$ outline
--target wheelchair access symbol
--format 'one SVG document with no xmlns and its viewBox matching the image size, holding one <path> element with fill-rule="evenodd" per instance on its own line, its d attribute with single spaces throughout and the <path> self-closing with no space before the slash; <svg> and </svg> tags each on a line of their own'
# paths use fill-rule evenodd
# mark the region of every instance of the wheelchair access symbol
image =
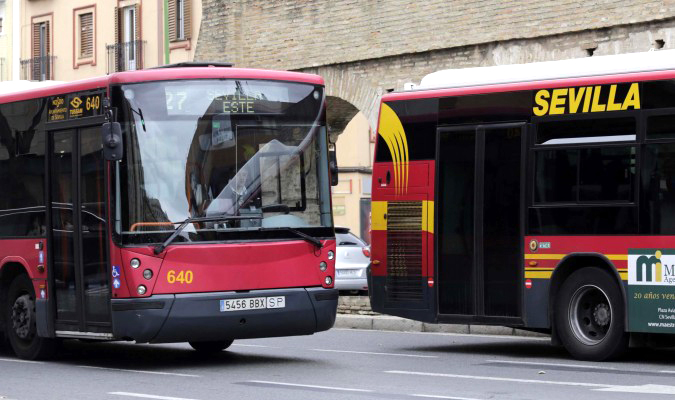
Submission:
<svg viewBox="0 0 675 400">
<path fill-rule="evenodd" d="M 113 278 L 117 278 L 120 277 L 120 267 L 118 266 L 112 266 L 112 276 Z"/>
</svg>

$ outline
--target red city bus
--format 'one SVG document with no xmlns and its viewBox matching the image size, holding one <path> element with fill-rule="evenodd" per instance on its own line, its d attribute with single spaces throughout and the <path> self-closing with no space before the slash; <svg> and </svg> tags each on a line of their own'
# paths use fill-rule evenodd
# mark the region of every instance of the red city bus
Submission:
<svg viewBox="0 0 675 400">
<path fill-rule="evenodd" d="M 552 62 L 443 71 L 426 76 L 416 90 L 384 95 L 381 104 L 372 191 L 372 262 L 369 285 L 373 311 L 434 323 L 459 323 L 499 325 L 550 333 L 555 343 L 562 343 L 572 355 L 581 359 L 600 360 L 618 356 L 628 347 L 629 339 L 648 344 L 675 334 L 675 72 L 673 50 Z"/>
<path fill-rule="evenodd" d="M 333 287 L 335 243 L 330 201 L 331 176 L 325 118 L 324 81 L 316 75 L 210 66 L 193 66 L 127 72 L 0 96 L 0 292 L 2 327 L 18 357 L 31 359 L 49 355 L 60 338 L 131 340 L 141 343 L 189 342 L 197 351 L 221 351 L 235 339 L 310 334 L 331 328 L 335 321 L 338 293 Z"/>
</svg>

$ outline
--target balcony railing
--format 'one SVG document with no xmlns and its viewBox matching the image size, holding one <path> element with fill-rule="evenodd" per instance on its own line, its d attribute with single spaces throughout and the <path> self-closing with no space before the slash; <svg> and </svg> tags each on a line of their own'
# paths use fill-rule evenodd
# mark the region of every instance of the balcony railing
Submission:
<svg viewBox="0 0 675 400">
<path fill-rule="evenodd" d="M 21 70 L 21 79 L 26 80 L 41 81 L 54 79 L 53 74 L 54 64 L 56 57 L 54 56 L 43 56 L 39 57 L 36 57 L 20 60 Z"/>
<path fill-rule="evenodd" d="M 138 40 L 128 42 L 106 45 L 107 53 L 107 73 L 136 70 L 144 69 L 144 55 L 145 41 Z"/>
</svg>

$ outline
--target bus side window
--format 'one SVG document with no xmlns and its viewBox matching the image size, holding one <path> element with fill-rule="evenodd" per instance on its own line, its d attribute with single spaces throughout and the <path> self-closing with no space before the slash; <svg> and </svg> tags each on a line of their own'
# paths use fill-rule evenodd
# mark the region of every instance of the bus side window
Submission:
<svg viewBox="0 0 675 400">
<path fill-rule="evenodd" d="M 644 221 L 642 225 L 648 225 L 647 234 L 675 234 L 675 143 L 664 143 L 662 144 L 650 144 L 646 146 L 646 156 L 643 162 L 643 188 L 647 202 L 648 221 Z"/>
</svg>

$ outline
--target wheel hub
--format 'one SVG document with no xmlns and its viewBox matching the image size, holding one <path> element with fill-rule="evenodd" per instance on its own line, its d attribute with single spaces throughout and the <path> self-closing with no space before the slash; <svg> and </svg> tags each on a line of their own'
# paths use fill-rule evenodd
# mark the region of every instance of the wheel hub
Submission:
<svg viewBox="0 0 675 400">
<path fill-rule="evenodd" d="M 25 340 L 29 339 L 31 329 L 33 313 L 32 314 L 33 307 L 33 303 L 28 294 L 24 294 L 16 299 L 12 307 L 12 312 L 11 319 L 12 327 L 18 337 Z"/>
<path fill-rule="evenodd" d="M 603 327 L 609 325 L 611 318 L 610 310 L 608 305 L 604 303 L 596 305 L 594 310 L 593 315 L 595 322 L 599 325 Z"/>
</svg>

